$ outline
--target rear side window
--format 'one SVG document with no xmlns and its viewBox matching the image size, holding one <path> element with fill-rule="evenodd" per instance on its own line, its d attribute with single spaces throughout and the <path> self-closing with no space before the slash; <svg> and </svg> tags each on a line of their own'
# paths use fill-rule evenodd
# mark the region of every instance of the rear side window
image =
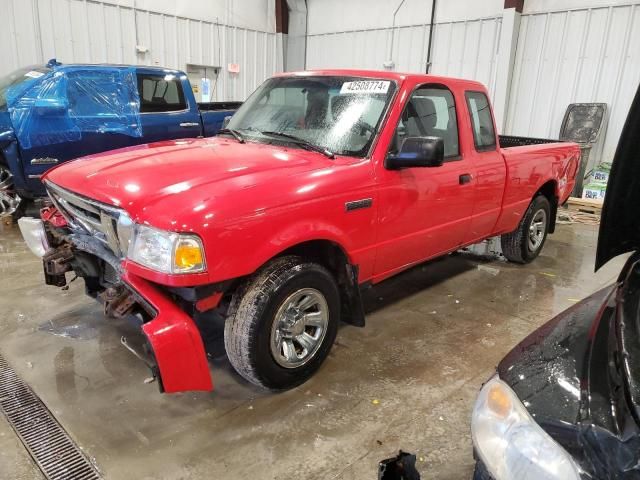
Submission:
<svg viewBox="0 0 640 480">
<path fill-rule="evenodd" d="M 477 151 L 496 150 L 496 143 L 494 126 L 489 102 L 485 94 L 481 92 L 467 91 L 465 95 L 471 118 L 475 147 Z"/>
<path fill-rule="evenodd" d="M 173 75 L 138 74 L 137 77 L 140 100 L 140 108 L 142 113 L 151 112 L 167 112 L 185 110 L 187 107 L 181 82 Z"/>
</svg>

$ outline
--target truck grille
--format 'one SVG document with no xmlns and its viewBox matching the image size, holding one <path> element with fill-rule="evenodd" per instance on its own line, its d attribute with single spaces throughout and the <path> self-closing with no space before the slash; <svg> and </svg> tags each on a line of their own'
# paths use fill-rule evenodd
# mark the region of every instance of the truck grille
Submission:
<svg viewBox="0 0 640 480">
<path fill-rule="evenodd" d="M 45 185 L 49 195 L 55 205 L 63 215 L 73 230 L 88 234 L 94 237 L 107 247 L 115 256 L 121 259 L 126 256 L 129 242 L 131 237 L 132 223 L 128 215 L 122 210 L 80 196 L 50 182 L 46 182 Z"/>
</svg>

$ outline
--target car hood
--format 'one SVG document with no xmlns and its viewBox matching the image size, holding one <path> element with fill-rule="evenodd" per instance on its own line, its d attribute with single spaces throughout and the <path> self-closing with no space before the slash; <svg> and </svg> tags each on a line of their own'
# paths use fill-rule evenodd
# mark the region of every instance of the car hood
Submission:
<svg viewBox="0 0 640 480">
<path fill-rule="evenodd" d="M 320 154 L 299 149 L 252 143 L 241 144 L 234 140 L 218 137 L 211 138 L 168 141 L 122 149 L 90 156 L 64 164 L 49 171 L 43 179 L 76 193 L 100 202 L 123 208 L 137 221 L 147 221 L 160 228 L 169 228 L 177 219 L 184 224 L 189 222 L 187 211 L 195 212 L 210 207 L 211 203 L 229 203 L 241 192 L 246 192 L 242 199 L 246 208 L 254 208 L 257 201 L 265 208 L 277 206 L 278 201 L 287 201 L 288 191 L 279 190 L 278 184 L 286 184 L 287 189 L 298 188 L 305 183 L 304 173 L 333 166 L 334 162 Z M 234 213 L 239 215 L 241 206 L 236 204 Z"/>
<path fill-rule="evenodd" d="M 615 299 L 619 289 L 617 284 L 601 290 L 556 317 L 525 339 L 502 360 L 498 367 L 498 375 L 516 394 L 538 424 L 579 463 L 580 467 L 593 478 L 622 479 L 637 478 L 640 470 L 640 432 L 625 396 L 619 369 L 614 366 L 619 356 L 615 348 L 614 318 L 616 313 Z"/>
<path fill-rule="evenodd" d="M 546 418 L 572 424 L 576 423 L 579 416 L 581 404 L 581 394 L 581 388 L 588 385 L 589 365 L 594 339 L 593 330 L 597 329 L 601 314 L 600 310 L 614 287 L 607 287 L 562 313 L 527 337 L 508 354 L 499 364 L 498 371 L 500 378 L 507 383 L 523 402 L 532 416 L 537 419 Z"/>
<path fill-rule="evenodd" d="M 7 144 L 15 140 L 14 130 L 12 125 L 9 112 L 5 110 L 0 109 L 0 148 L 2 148 Z"/>
<path fill-rule="evenodd" d="M 639 159 L 640 149 L 640 86 L 631 107 L 617 147 L 607 187 L 606 196 L 602 212 L 601 219 L 596 260 L 596 270 L 618 255 L 640 249 L 640 222 L 635 208 L 640 204 L 640 163 Z"/>
</svg>

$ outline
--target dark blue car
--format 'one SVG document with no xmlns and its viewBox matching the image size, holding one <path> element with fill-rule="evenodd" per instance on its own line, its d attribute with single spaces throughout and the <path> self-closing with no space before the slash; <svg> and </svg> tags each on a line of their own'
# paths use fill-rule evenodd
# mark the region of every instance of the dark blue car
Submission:
<svg viewBox="0 0 640 480">
<path fill-rule="evenodd" d="M 45 66 L 32 66 L 18 70 L 0 79 L 0 214 L 17 214 L 23 199 L 32 199 L 46 194 L 39 178 L 49 168 L 72 159 L 117 148 L 170 139 L 215 135 L 221 127 L 226 117 L 231 116 L 241 102 L 197 103 L 186 74 L 180 71 L 156 67 L 148 67 L 105 65 L 63 65 L 52 60 Z"/>
</svg>

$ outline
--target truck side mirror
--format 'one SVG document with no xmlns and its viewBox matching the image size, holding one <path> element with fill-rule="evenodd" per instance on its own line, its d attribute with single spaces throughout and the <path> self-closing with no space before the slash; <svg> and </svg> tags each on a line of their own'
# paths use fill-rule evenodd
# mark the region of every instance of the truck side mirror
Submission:
<svg viewBox="0 0 640 480">
<path fill-rule="evenodd" d="M 397 169 L 415 167 L 437 167 L 442 166 L 444 158 L 444 146 L 443 139 L 439 137 L 408 137 L 404 139 L 400 148 L 399 152 L 387 155 L 385 166 L 388 169 Z"/>
<path fill-rule="evenodd" d="M 227 128 L 228 125 L 232 117 L 233 116 L 225 116 L 222 123 L 222 127 L 220 128 L 224 129 Z"/>
</svg>

